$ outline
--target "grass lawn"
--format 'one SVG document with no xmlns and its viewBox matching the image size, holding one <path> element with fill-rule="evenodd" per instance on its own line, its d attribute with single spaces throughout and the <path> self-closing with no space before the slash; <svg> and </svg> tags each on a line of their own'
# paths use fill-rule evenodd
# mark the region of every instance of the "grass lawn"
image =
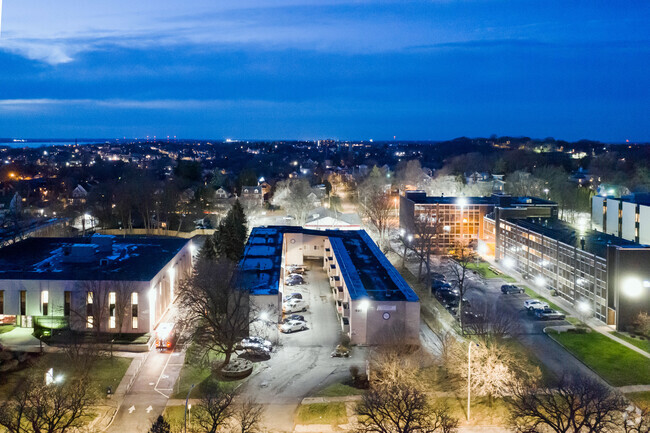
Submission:
<svg viewBox="0 0 650 433">
<path fill-rule="evenodd" d="M 342 383 L 334 383 L 322 389 L 315 394 L 316 397 L 336 397 L 356 395 L 360 395 L 364 393 L 364 390 L 356 388 L 352 386 Z"/>
<path fill-rule="evenodd" d="M 534 298 L 546 303 L 549 307 L 562 313 L 566 315 L 568 315 L 568 313 L 556 304 L 544 297 L 543 297 L 535 292 L 533 290 L 526 286 L 521 286 L 525 289 L 525 293 L 532 298 Z"/>
<path fill-rule="evenodd" d="M 0 334 L 6 333 L 11 331 L 16 328 L 15 327 L 14 325 L 0 325 Z"/>
<path fill-rule="evenodd" d="M 299 405 L 295 418 L 295 422 L 298 424 L 324 424 L 335 425 L 346 424 L 348 421 L 345 405 L 343 402 L 333 402 L 329 403 L 319 403 Z"/>
<path fill-rule="evenodd" d="M 620 386 L 646 384 L 650 384 L 650 360 L 642 355 L 628 348 L 597 332 L 581 334 L 549 332 L 549 336 L 559 342 L 584 363 L 594 370 L 609 383 L 614 386 Z"/>
<path fill-rule="evenodd" d="M 509 282 L 514 282 L 515 279 L 504 273 L 498 274 L 490 269 L 491 265 L 487 262 L 479 262 L 478 266 L 474 263 L 469 263 L 467 269 L 474 271 L 476 271 L 484 278 L 490 279 L 499 278 Z"/>
<path fill-rule="evenodd" d="M 470 409 L 471 413 L 470 422 L 467 421 L 467 395 L 465 393 L 450 397 L 445 397 L 433 398 L 431 401 L 433 405 L 446 405 L 450 410 L 451 414 L 459 419 L 460 426 L 475 425 L 483 425 L 506 426 L 508 422 L 509 414 L 508 408 L 504 400 L 500 398 L 490 400 L 485 397 L 472 397 Z"/>
<path fill-rule="evenodd" d="M 641 407 L 650 408 L 650 391 L 646 391 L 644 392 L 628 393 L 624 395 L 631 400 L 636 404 Z"/>
<path fill-rule="evenodd" d="M 185 406 L 167 406 L 163 412 L 163 416 L 170 425 L 171 431 L 175 432 L 179 432 L 183 431 L 184 423 L 185 410 Z M 188 432 L 191 432 L 191 422 L 188 427 Z M 191 412 L 189 419 L 191 421 Z"/>
<path fill-rule="evenodd" d="M 44 375 L 47 369 L 53 368 L 55 375 L 62 374 L 64 378 L 73 376 L 78 373 L 65 355 L 61 353 L 51 353 L 40 356 L 36 362 L 30 367 L 6 375 L 7 381 L 0 386 L 0 396 L 7 396 L 11 394 L 19 383 L 30 373 Z M 92 386 L 102 399 L 106 394 L 107 386 L 111 386 L 114 392 L 118 386 L 126 371 L 132 362 L 132 358 L 112 357 L 105 357 L 98 360 L 92 367 L 90 372 L 93 382 Z"/>
<path fill-rule="evenodd" d="M 633 338 L 628 335 L 617 332 L 612 333 L 619 338 L 649 353 L 650 353 L 650 340 L 646 339 L 642 340 L 638 338 Z"/>
<path fill-rule="evenodd" d="M 185 399 L 192 384 L 196 385 L 191 393 L 190 398 L 201 398 L 204 394 L 205 387 L 213 378 L 211 365 L 216 361 L 223 359 L 223 355 L 216 352 L 212 352 L 203 360 L 194 344 L 191 344 L 187 351 L 184 364 L 181 370 L 171 398 L 178 399 Z M 240 384 L 241 380 L 237 381 L 220 381 L 220 385 L 226 388 L 234 387 Z"/>
</svg>

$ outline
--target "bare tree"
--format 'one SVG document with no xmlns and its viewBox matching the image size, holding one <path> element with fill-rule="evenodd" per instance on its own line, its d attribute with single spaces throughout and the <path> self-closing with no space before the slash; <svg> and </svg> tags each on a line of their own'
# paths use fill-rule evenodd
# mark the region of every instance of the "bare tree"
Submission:
<svg viewBox="0 0 650 433">
<path fill-rule="evenodd" d="M 222 367 L 228 364 L 239 340 L 248 333 L 250 324 L 255 318 L 249 300 L 249 291 L 238 286 L 235 276 L 235 264 L 225 259 L 221 259 L 217 261 L 200 259 L 197 263 L 191 276 L 181 284 L 180 293 L 180 303 L 186 313 L 186 318 L 193 323 L 194 329 L 192 337 L 205 354 L 212 350 L 217 351 L 225 355 Z"/>
<path fill-rule="evenodd" d="M 359 417 L 354 431 L 361 433 L 432 433 L 436 432 L 449 433 L 456 431 L 458 424 L 458 420 L 450 415 L 448 409 L 444 407 L 432 407 L 425 393 L 410 385 L 402 383 L 393 383 L 395 384 L 374 386 L 364 394 L 361 401 L 356 407 L 355 411 Z"/>
<path fill-rule="evenodd" d="M 623 427 L 624 433 L 650 433 L 650 408 L 646 407 L 642 408 L 629 405 L 625 410 L 621 412 L 620 418 L 620 423 Z"/>
<path fill-rule="evenodd" d="M 540 385 L 526 381 L 509 387 L 510 397 L 508 401 L 510 406 L 511 424 L 517 431 L 522 432 L 591 433 L 613 431 L 619 431 L 621 426 L 620 421 L 621 413 L 627 405 L 621 395 L 595 379 L 576 375 L 564 375 L 556 385 Z"/>
<path fill-rule="evenodd" d="M 33 376 L 24 381 L 11 398 L 0 406 L 0 424 L 10 433 L 62 433 L 75 430 L 84 424 L 84 419 L 89 413 L 94 397 L 87 376 L 83 376 L 76 378 L 71 378 L 60 384 L 44 384 L 42 376 Z"/>
<path fill-rule="evenodd" d="M 490 339 L 501 339 L 515 332 L 519 323 L 514 313 L 497 309 L 496 306 L 473 301 L 471 311 L 467 309 L 464 312 L 464 327 L 465 333 L 480 336 L 483 340 Z"/>
<path fill-rule="evenodd" d="M 232 404 L 235 396 L 234 392 L 224 390 L 217 381 L 212 381 L 200 401 L 195 410 L 195 418 L 200 426 L 202 431 L 208 433 L 214 433 L 220 430 L 221 427 L 225 426 L 233 415 Z"/>
<path fill-rule="evenodd" d="M 277 183 L 275 192 L 272 201 L 274 205 L 278 205 L 285 209 L 290 214 L 294 216 L 299 225 L 304 224 L 310 210 L 314 209 L 314 200 L 316 197 L 312 188 L 306 179 L 289 179 Z"/>
<path fill-rule="evenodd" d="M 426 283 L 428 288 L 431 283 L 431 266 L 430 259 L 431 255 L 434 251 L 439 250 L 439 242 L 443 227 L 443 223 L 438 218 L 438 211 L 428 206 L 425 213 L 421 213 L 413 220 L 413 235 L 414 237 L 413 248 L 420 261 L 418 273 L 418 279 L 421 279 L 422 267 L 424 263 L 427 273 Z"/>
<path fill-rule="evenodd" d="M 448 366 L 450 373 L 460 378 L 462 383 L 467 383 L 468 377 L 468 362 L 470 362 L 470 384 L 472 395 L 487 397 L 491 403 L 492 398 L 504 397 L 512 385 L 521 381 L 533 382 L 541 377 L 541 370 L 537 367 L 524 364 L 520 356 L 506 345 L 496 340 L 487 342 L 483 340 L 478 344 L 472 341 L 467 342 L 472 345 L 471 352 L 471 362 L 468 356 L 468 349 L 467 344 L 459 344 L 454 346 L 453 361 Z"/>
<path fill-rule="evenodd" d="M 390 182 L 387 181 L 387 174 L 384 174 L 379 168 L 375 166 L 367 177 L 360 185 L 358 190 L 359 198 L 359 203 L 363 209 L 362 213 L 378 231 L 380 247 L 384 245 L 387 232 L 390 227 L 392 215 L 394 211 L 394 202 L 390 195 Z"/>
<path fill-rule="evenodd" d="M 248 398 L 237 404 L 233 413 L 233 417 L 236 423 L 235 431 L 241 433 L 258 433 L 261 429 L 262 417 L 264 409 L 262 405 L 255 403 L 252 399 Z"/>
<path fill-rule="evenodd" d="M 419 346 L 395 343 L 379 346 L 373 350 L 370 359 L 370 375 L 369 380 L 374 385 L 388 386 L 392 384 L 401 383 L 416 385 L 418 381 L 417 376 L 419 370 L 431 360 L 427 353 Z"/>
<path fill-rule="evenodd" d="M 468 292 L 472 287 L 469 277 L 474 272 L 469 268 L 475 257 L 475 255 L 468 242 L 463 241 L 455 243 L 453 259 L 448 261 L 446 268 L 453 278 L 450 282 L 454 288 L 458 290 L 459 298 L 458 314 L 461 326 L 461 331 L 464 332 L 464 316 L 463 312 L 464 304 L 463 300 Z"/>
</svg>

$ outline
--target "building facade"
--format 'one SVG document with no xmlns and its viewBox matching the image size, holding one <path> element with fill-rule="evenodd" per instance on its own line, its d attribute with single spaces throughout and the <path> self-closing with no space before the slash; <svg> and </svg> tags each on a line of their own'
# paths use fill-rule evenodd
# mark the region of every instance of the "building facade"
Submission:
<svg viewBox="0 0 650 433">
<path fill-rule="evenodd" d="M 106 235 L 94 235 L 86 238 L 30 238 L 11 246 L 0 249 L 0 320 L 4 323 L 12 323 L 22 327 L 68 328 L 78 331 L 96 330 L 109 333 L 147 333 L 154 329 L 175 298 L 179 282 L 191 271 L 193 244 L 187 239 L 156 237 L 123 238 Z"/>
<path fill-rule="evenodd" d="M 417 243 L 421 224 L 437 225 L 437 233 L 434 237 L 435 251 L 444 252 L 454 248 L 458 243 L 475 245 L 478 240 L 484 238 L 483 227 L 483 218 L 497 207 L 509 208 L 531 213 L 533 209 L 541 216 L 552 216 L 557 215 L 557 204 L 550 201 L 532 197 L 514 197 L 502 194 L 496 194 L 486 197 L 442 197 L 427 196 L 424 191 L 405 191 L 400 198 L 400 228 L 407 234 L 411 234 Z"/>
<path fill-rule="evenodd" d="M 494 251 L 494 258 L 505 267 L 517 271 L 539 288 L 551 290 L 574 306 L 577 311 L 584 311 L 604 323 L 622 330 L 627 329 L 640 311 L 650 311 L 650 292 L 647 288 L 650 284 L 650 249 L 630 241 L 604 233 L 593 231 L 577 233 L 573 227 L 555 218 L 519 218 L 497 208 L 495 212 L 484 217 L 484 237 L 480 243 L 486 246 L 483 251 Z"/>
<path fill-rule="evenodd" d="M 650 194 L 636 194 L 619 198 L 603 196 L 599 195 L 592 197 L 592 204 L 591 215 L 592 227 L 596 230 L 642 244 L 650 244 Z"/>
</svg>

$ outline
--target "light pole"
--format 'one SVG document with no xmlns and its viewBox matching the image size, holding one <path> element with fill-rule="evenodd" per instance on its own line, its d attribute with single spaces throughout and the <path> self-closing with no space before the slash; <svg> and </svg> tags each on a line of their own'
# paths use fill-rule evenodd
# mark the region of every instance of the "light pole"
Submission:
<svg viewBox="0 0 650 433">
<path fill-rule="evenodd" d="M 471 390 L 471 348 L 473 344 L 470 340 L 468 348 L 468 369 L 467 392 L 467 419 L 469 422 L 470 418 L 470 412 Z M 478 343 L 474 343 L 478 347 Z"/>
<path fill-rule="evenodd" d="M 188 392 L 186 399 L 185 407 L 184 420 L 184 432 L 187 433 L 187 421 L 188 403 L 190 394 L 195 385 L 196 384 L 191 384 L 191 386 Z"/>
</svg>

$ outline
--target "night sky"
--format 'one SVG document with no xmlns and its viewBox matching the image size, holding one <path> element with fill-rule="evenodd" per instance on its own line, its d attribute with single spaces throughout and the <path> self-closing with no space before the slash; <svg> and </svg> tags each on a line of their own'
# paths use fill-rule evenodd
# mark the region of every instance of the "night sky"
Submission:
<svg viewBox="0 0 650 433">
<path fill-rule="evenodd" d="M 157 137 L 271 139 L 275 138 L 402 139 L 447 139 L 459 136 L 520 135 L 544 138 L 650 141 L 650 1 L 461 0 L 400 1 L 304 0 L 4 0 L 0 41 L 0 137 Z"/>
</svg>

